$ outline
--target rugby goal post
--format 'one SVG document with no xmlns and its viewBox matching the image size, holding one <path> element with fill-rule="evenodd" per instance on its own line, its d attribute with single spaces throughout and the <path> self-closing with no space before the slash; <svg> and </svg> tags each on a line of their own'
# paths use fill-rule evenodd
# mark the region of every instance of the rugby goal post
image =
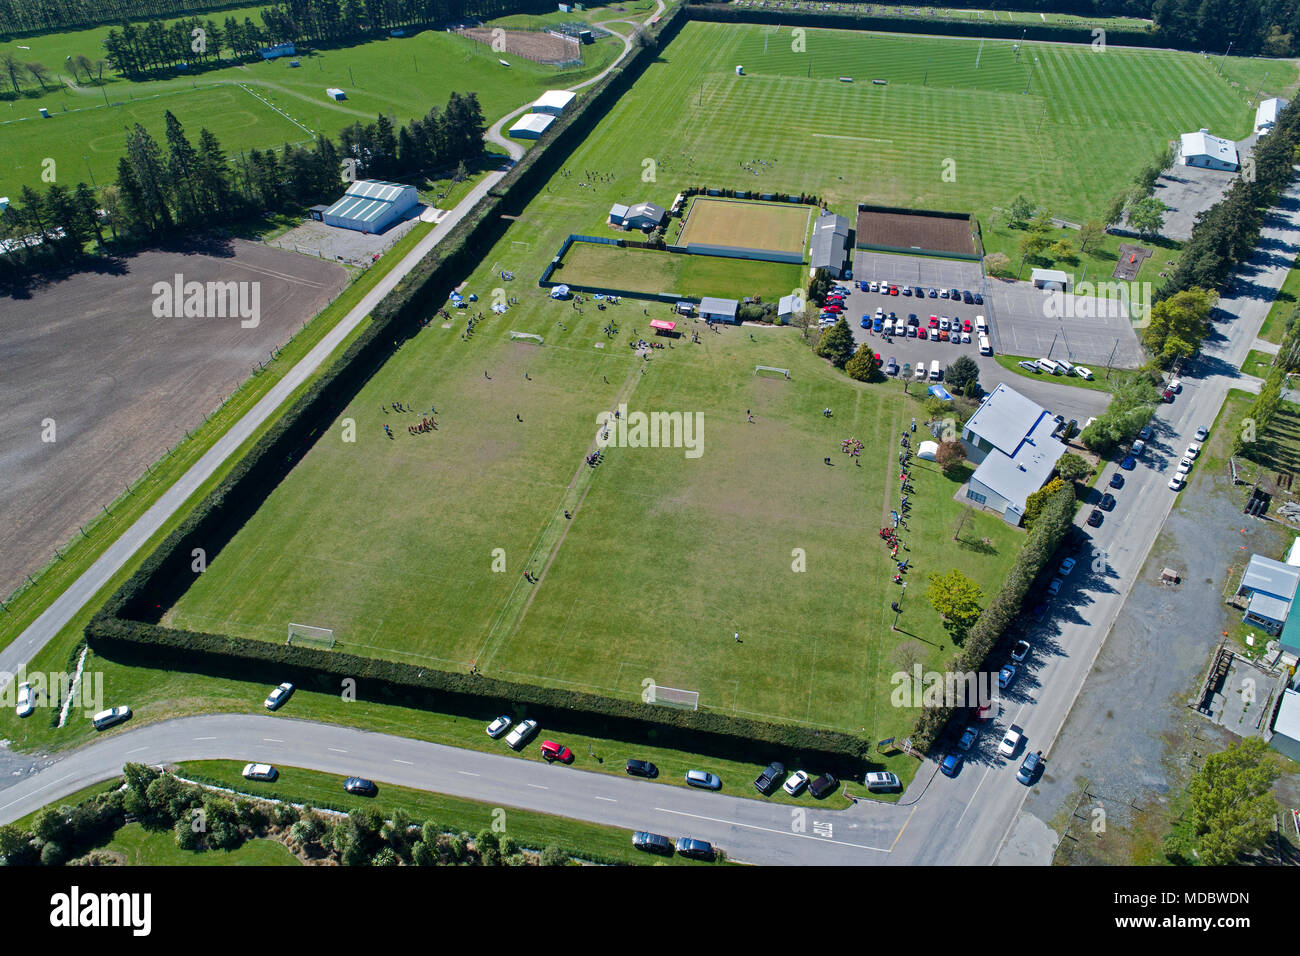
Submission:
<svg viewBox="0 0 1300 956">
<path fill-rule="evenodd" d="M 789 370 L 785 368 L 773 367 L 762 365 L 756 365 L 755 370 L 755 375 L 762 375 L 765 377 L 781 377 L 787 380 L 791 377 Z"/>
<path fill-rule="evenodd" d="M 519 340 L 532 341 L 539 345 L 544 344 L 544 338 L 538 334 L 522 332 L 511 330 L 509 336 L 512 341 Z"/>
<path fill-rule="evenodd" d="M 323 649 L 332 649 L 336 644 L 333 629 L 294 623 L 290 622 L 288 626 L 288 635 L 286 643 L 292 645 L 313 647 Z"/>
</svg>

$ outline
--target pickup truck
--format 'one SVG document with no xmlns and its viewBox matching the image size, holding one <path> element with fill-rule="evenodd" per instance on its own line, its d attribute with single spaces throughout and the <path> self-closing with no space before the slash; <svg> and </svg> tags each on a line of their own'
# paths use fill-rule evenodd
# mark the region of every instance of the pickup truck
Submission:
<svg viewBox="0 0 1300 956">
<path fill-rule="evenodd" d="M 784 765 L 779 762 L 773 762 L 763 771 L 755 781 L 755 785 L 759 792 L 765 795 L 770 795 L 781 781 L 785 773 Z"/>
</svg>

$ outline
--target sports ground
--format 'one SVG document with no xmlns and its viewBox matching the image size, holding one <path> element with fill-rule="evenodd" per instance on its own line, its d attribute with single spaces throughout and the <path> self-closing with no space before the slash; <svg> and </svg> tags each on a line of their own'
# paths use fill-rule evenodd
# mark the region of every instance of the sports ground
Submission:
<svg viewBox="0 0 1300 956">
<path fill-rule="evenodd" d="M 721 200 L 697 197 L 691 203 L 677 244 L 683 245 L 696 244 L 730 246 L 784 252 L 802 252 L 807 238 L 810 208 L 802 205 L 787 205 L 739 200 Z"/>
<path fill-rule="evenodd" d="M 574 242 L 564 257 L 562 267 L 553 273 L 552 281 L 632 292 L 738 298 L 757 295 L 767 302 L 788 293 L 801 285 L 803 269 L 799 265 L 675 253 Z"/>
<path fill-rule="evenodd" d="M 922 407 L 897 384 L 862 385 L 825 366 L 791 329 L 704 329 L 642 359 L 627 346 L 669 307 L 624 301 L 603 311 L 553 300 L 533 283 L 568 233 L 600 234 L 610 203 L 650 200 L 666 206 L 686 184 L 817 194 L 847 215 L 861 201 L 982 213 L 1024 191 L 1053 201 L 1052 213 L 1082 218 L 1180 130 L 1207 125 L 1236 136 L 1252 121 L 1241 93 L 1194 55 L 1036 45 L 1034 73 L 1003 44 L 810 31 L 805 54 L 765 28 L 689 23 L 530 204 L 462 288 L 485 299 L 500 285 L 517 302 L 463 339 L 464 315 L 428 326 L 380 371 L 166 617 L 185 627 L 283 642 L 288 621 L 333 627 L 341 650 L 552 685 L 635 697 L 645 681 L 699 691 L 701 707 L 885 735 L 911 727 L 912 715 L 889 708 L 889 675 L 900 669 L 900 645 L 914 642 L 927 666 L 944 667 L 953 645 L 923 594 L 925 575 L 959 567 L 989 594 L 998 587 L 1023 537 L 996 518 L 974 513 L 954 542 L 955 485 L 923 462 L 913 469 L 916 509 L 903 536 L 913 568 L 898 632 L 892 631 L 893 565 L 877 534 L 897 500 L 896 442 Z M 691 459 L 679 448 L 609 448 L 598 468 L 587 467 L 600 413 L 624 403 L 631 410 L 700 413 L 704 453 Z M 838 82 L 848 63 L 864 62 L 889 85 Z M 436 407 L 437 432 L 412 437 L 406 427 Z M 849 436 L 865 443 L 860 467 L 838 449 Z M 791 380 L 755 377 L 758 364 L 790 368 Z M 511 330 L 543 335 L 542 347 L 510 340 Z M 657 180 L 641 181 L 645 158 L 656 158 Z M 343 440 L 345 418 L 356 421 L 357 441 Z M 957 178 L 942 178 L 945 158 L 955 158 Z M 1257 76 L 1235 60 L 1225 74 Z M 393 400 L 417 410 L 395 415 Z M 1144 99 L 1114 93 L 1142 88 Z"/>
</svg>

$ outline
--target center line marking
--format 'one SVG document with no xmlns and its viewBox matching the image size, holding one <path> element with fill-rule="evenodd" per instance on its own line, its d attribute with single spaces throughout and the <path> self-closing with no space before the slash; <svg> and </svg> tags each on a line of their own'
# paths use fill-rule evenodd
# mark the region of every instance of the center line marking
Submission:
<svg viewBox="0 0 1300 956">
<path fill-rule="evenodd" d="M 595 799 L 610 802 L 617 802 L 617 799 L 611 798 L 600 796 L 596 796 Z"/>
<path fill-rule="evenodd" d="M 528 786 L 539 789 L 545 789 L 543 790 L 549 789 L 548 787 L 531 783 L 529 783 Z"/>
<path fill-rule="evenodd" d="M 342 753 L 347 753 L 348 751 L 336 748 L 328 748 L 331 752 Z"/>
<path fill-rule="evenodd" d="M 198 741 L 204 741 L 218 739 L 214 736 L 209 736 L 205 737 L 196 737 L 192 739 Z"/>
<path fill-rule="evenodd" d="M 282 739 L 272 738 L 262 738 L 262 742 L 284 742 Z"/>
<path fill-rule="evenodd" d="M 473 776 L 479 776 L 480 774 L 472 772 L 462 770 L 458 770 L 457 773 L 464 775 Z"/>
<path fill-rule="evenodd" d="M 404 760 L 397 758 L 393 758 L 393 762 L 402 763 L 402 764 L 413 765 L 411 761 Z"/>
</svg>

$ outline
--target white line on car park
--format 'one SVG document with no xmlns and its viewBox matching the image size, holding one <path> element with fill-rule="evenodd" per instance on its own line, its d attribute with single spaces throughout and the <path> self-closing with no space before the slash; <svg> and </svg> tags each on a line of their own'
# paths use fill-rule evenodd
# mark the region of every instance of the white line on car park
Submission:
<svg viewBox="0 0 1300 956">
<path fill-rule="evenodd" d="M 814 834 L 800 833 L 742 823 L 736 821 L 710 817 L 692 813 L 664 808 L 654 808 L 658 811 L 733 826 L 764 832 L 807 839 L 812 839 L 822 843 L 829 843 L 889 854 L 890 850 L 862 844 L 858 844 L 821 837 Z"/>
</svg>

